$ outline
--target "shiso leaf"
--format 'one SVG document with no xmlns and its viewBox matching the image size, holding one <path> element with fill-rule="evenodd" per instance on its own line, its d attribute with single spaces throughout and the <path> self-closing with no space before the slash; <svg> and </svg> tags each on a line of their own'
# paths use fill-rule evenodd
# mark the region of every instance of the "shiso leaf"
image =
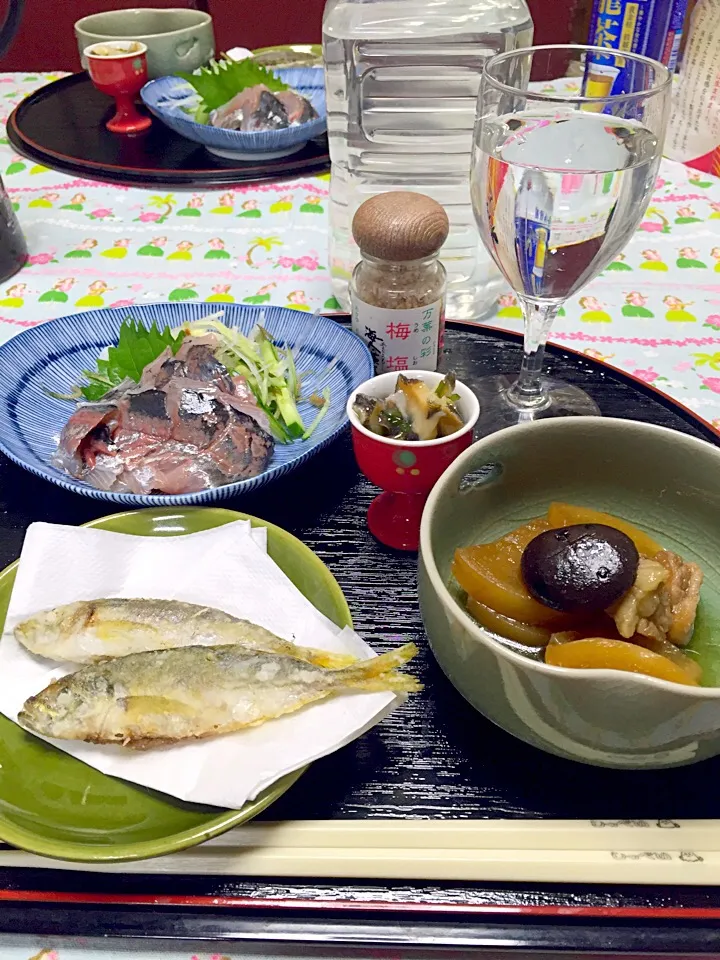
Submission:
<svg viewBox="0 0 720 960">
<path fill-rule="evenodd" d="M 86 401 L 96 401 L 101 399 L 110 389 L 128 378 L 138 382 L 146 365 L 156 359 L 167 347 L 171 347 L 173 354 L 177 352 L 184 337 L 183 331 L 176 335 L 167 327 L 159 328 L 155 322 L 147 329 L 141 321 L 128 317 L 123 322 L 120 328 L 117 345 L 109 347 L 107 359 L 98 359 L 95 370 L 83 370 L 83 377 L 90 382 L 80 385 L 80 392 Z"/>
<path fill-rule="evenodd" d="M 238 93 L 247 88 L 263 83 L 272 93 L 290 89 L 278 76 L 249 57 L 240 61 L 234 61 L 224 56 L 219 60 L 211 60 L 208 65 L 200 68 L 191 73 L 184 72 L 177 74 L 192 85 L 202 101 L 200 111 L 196 117 L 199 121 L 200 116 L 206 117 L 212 111 L 226 104 Z"/>
</svg>

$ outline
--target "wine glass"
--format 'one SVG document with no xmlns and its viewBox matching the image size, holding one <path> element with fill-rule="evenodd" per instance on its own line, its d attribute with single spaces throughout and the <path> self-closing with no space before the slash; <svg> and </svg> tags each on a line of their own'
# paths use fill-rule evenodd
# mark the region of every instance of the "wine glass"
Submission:
<svg viewBox="0 0 720 960">
<path fill-rule="evenodd" d="M 619 254 L 640 222 L 655 186 L 670 105 L 671 75 L 665 66 L 646 57 L 596 47 L 576 45 L 549 45 L 516 50 L 489 58 L 482 78 L 474 136 L 471 176 L 472 204 L 482 240 L 518 298 L 523 310 L 525 326 L 523 363 L 517 379 L 494 375 L 475 382 L 482 410 L 478 425 L 480 436 L 517 423 L 551 416 L 600 414 L 597 404 L 581 389 L 543 376 L 544 349 L 551 326 L 563 303 L 597 275 Z"/>
</svg>

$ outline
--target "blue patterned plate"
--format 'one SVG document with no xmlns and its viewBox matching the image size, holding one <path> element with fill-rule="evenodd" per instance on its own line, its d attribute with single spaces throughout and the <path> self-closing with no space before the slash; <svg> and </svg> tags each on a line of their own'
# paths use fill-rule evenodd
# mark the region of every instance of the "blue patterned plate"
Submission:
<svg viewBox="0 0 720 960">
<path fill-rule="evenodd" d="M 328 386 L 332 400 L 326 415 L 308 440 L 276 445 L 268 470 L 256 477 L 197 493 L 177 495 L 141 495 L 102 491 L 69 476 L 51 464 L 59 434 L 75 408 L 71 403 L 49 398 L 44 390 L 65 393 L 81 379 L 82 370 L 92 367 L 103 350 L 116 342 L 121 323 L 129 314 L 149 326 L 152 322 L 173 327 L 208 316 L 213 308 L 201 303 L 161 303 L 113 309 L 109 308 L 65 316 L 27 330 L 0 346 L 0 451 L 24 468 L 68 490 L 99 499 L 140 507 L 149 506 L 212 503 L 256 488 L 294 469 L 339 435 L 347 424 L 345 410 L 348 397 L 359 384 L 373 375 L 373 362 L 364 341 L 331 319 L 280 307 L 255 307 L 225 304 L 223 322 L 248 334 L 256 323 L 261 323 L 279 344 L 292 347 L 299 373 L 309 372 L 302 385 L 306 397 Z M 311 423 L 317 411 L 306 400 L 298 406 L 305 422 Z"/>
<path fill-rule="evenodd" d="M 311 139 L 322 135 L 326 129 L 326 106 L 323 70 L 311 67 L 277 69 L 273 72 L 293 89 L 309 100 L 319 115 L 317 119 L 283 129 L 251 132 L 222 129 L 195 122 L 186 111 L 199 104 L 199 97 L 188 82 L 176 76 L 161 77 L 146 84 L 141 92 L 142 101 L 150 111 L 176 133 L 204 146 L 212 153 L 226 159 L 252 160 L 271 159 L 297 152 Z"/>
</svg>

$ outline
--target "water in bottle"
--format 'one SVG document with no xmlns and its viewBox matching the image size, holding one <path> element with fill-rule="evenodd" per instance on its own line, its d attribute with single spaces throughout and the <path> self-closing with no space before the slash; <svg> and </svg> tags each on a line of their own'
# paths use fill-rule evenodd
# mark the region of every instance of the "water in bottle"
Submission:
<svg viewBox="0 0 720 960">
<path fill-rule="evenodd" d="M 450 234 L 441 255 L 448 274 L 447 316 L 452 319 L 477 318 L 489 313 L 504 282 L 480 243 L 470 201 L 469 176 L 472 135 L 482 66 L 488 56 L 531 44 L 533 28 L 525 0 L 327 0 L 323 23 L 323 46 L 326 74 L 329 140 L 332 165 L 330 216 L 330 263 L 334 295 L 348 308 L 348 281 L 360 256 L 349 229 L 356 209 L 366 198 L 385 191 L 405 189 L 431 196 L 445 207 L 450 220 Z"/>
</svg>

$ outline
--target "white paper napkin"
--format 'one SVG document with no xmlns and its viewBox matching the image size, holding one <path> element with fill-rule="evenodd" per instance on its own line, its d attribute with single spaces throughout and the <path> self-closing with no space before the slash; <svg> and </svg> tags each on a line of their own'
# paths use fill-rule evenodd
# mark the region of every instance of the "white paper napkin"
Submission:
<svg viewBox="0 0 720 960">
<path fill-rule="evenodd" d="M 35 523 L 28 528 L 0 648 L 0 712 L 15 721 L 24 701 L 57 678 L 78 668 L 37 658 L 15 642 L 12 631 L 15 624 L 38 611 L 78 600 L 120 597 L 175 599 L 212 606 L 261 625 L 283 638 L 304 645 L 365 658 L 376 655 L 351 629 L 341 630 L 316 610 L 265 552 L 266 530 L 252 529 L 248 521 L 240 521 L 192 535 L 151 538 L 69 526 Z M 52 739 L 52 744 L 103 772 L 196 803 L 238 808 L 284 775 L 351 742 L 393 710 L 402 699 L 389 693 L 338 696 L 243 732 L 141 753 L 117 746 L 104 746 Z"/>
</svg>

